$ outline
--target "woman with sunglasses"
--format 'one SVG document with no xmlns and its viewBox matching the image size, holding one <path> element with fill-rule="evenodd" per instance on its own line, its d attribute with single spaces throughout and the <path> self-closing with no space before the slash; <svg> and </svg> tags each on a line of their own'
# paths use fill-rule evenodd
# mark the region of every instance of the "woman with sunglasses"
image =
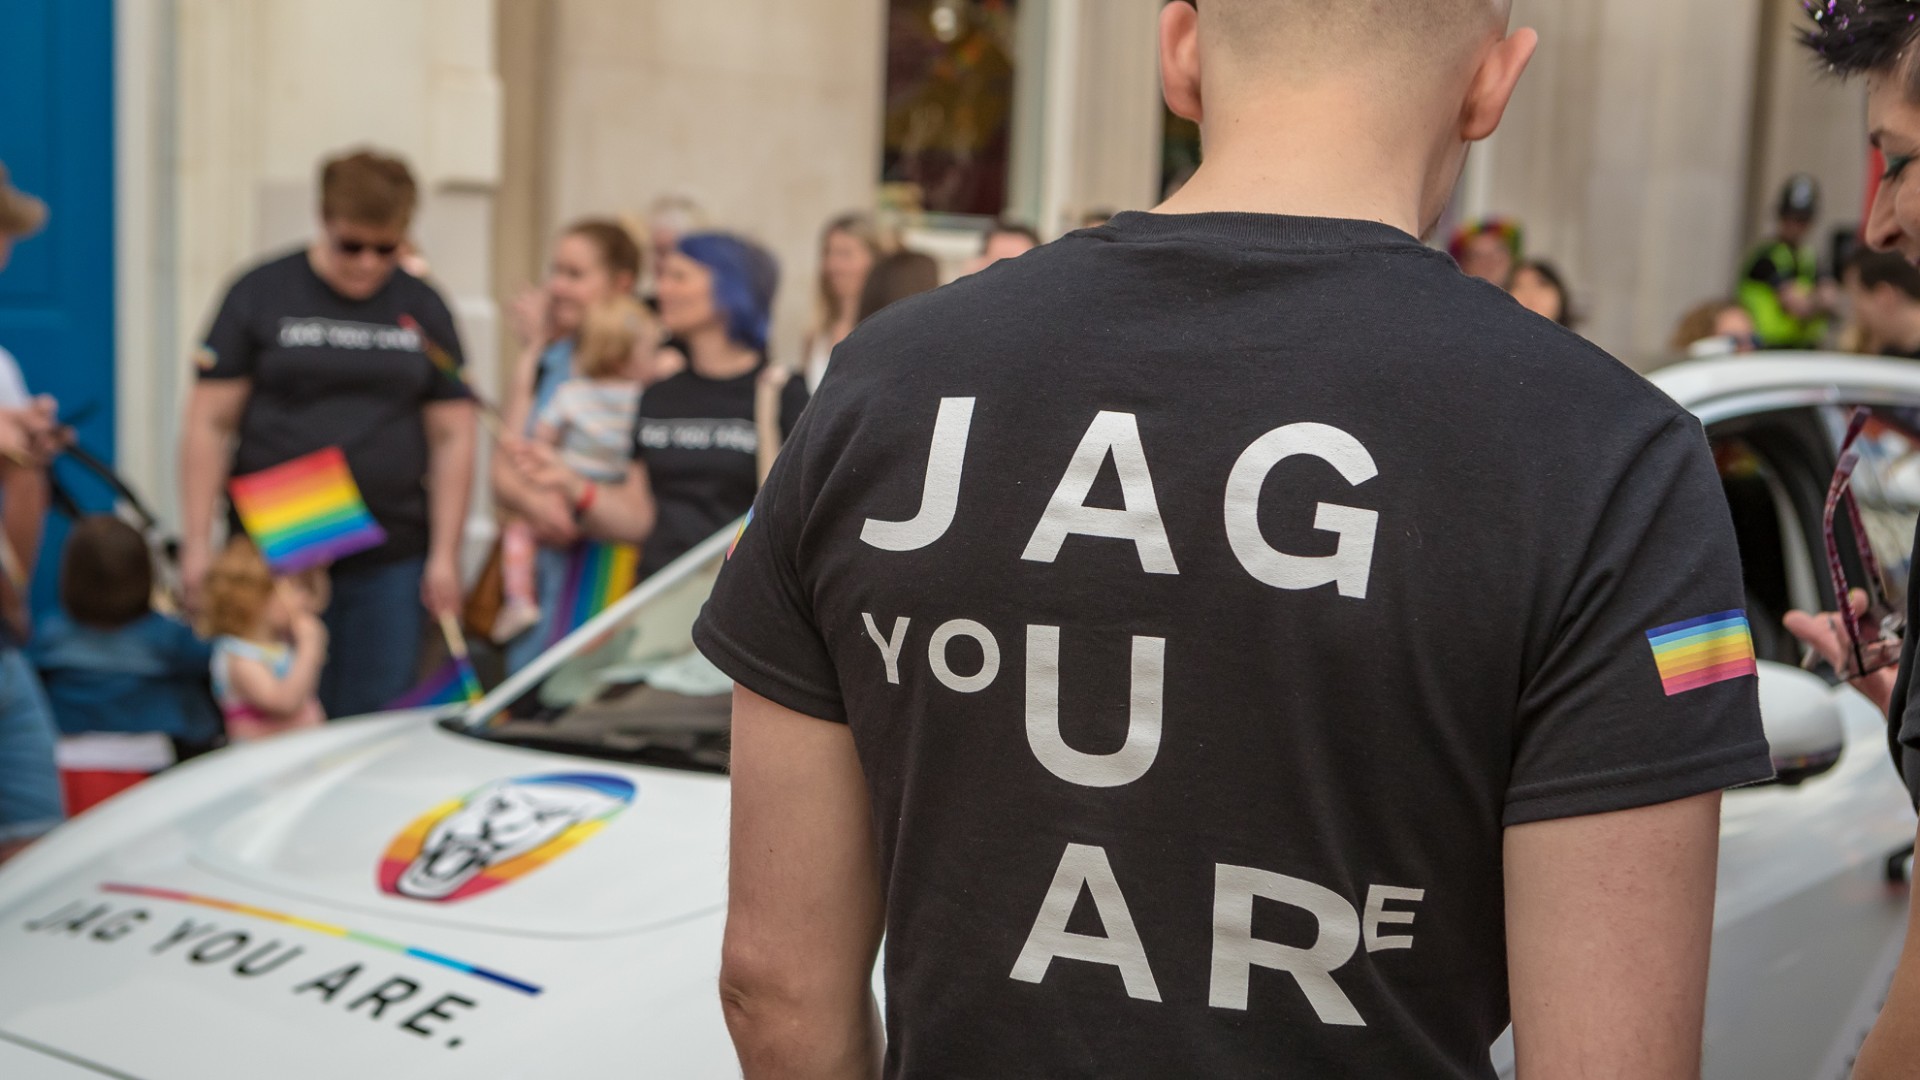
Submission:
<svg viewBox="0 0 1920 1080">
<path fill-rule="evenodd" d="M 325 616 L 333 647 L 318 693 L 329 716 L 346 717 L 374 711 L 405 692 L 414 680 L 423 615 L 455 613 L 462 597 L 457 566 L 474 465 L 475 407 L 457 371 L 463 354 L 451 314 L 436 290 L 398 265 L 418 196 L 411 173 L 398 159 L 362 151 L 327 162 L 320 173 L 320 233 L 308 247 L 270 260 L 245 273 L 229 290 L 195 359 L 200 375 L 189 400 L 182 442 L 181 479 L 183 514 L 182 575 L 192 604 L 214 552 L 215 515 L 230 476 L 254 473 L 334 446 L 341 449 L 369 510 L 386 535 L 385 543 L 332 565 L 333 601 Z"/>
</svg>

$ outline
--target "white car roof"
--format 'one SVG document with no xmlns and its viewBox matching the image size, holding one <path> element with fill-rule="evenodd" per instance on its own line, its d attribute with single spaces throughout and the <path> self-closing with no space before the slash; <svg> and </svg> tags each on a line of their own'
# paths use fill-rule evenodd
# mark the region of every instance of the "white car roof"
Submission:
<svg viewBox="0 0 1920 1080">
<path fill-rule="evenodd" d="M 1709 423 L 1734 413 L 1756 411 L 1751 405 L 1764 401 L 1784 405 L 1848 401 L 1860 403 L 1906 403 L 1920 398 L 1920 361 L 1831 353 L 1781 352 L 1689 361 L 1655 371 L 1647 377 L 1664 392 Z"/>
</svg>

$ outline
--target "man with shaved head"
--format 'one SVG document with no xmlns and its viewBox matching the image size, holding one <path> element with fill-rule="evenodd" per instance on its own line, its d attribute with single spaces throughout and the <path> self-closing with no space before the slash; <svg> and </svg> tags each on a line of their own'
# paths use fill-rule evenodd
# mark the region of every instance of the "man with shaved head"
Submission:
<svg viewBox="0 0 1920 1080">
<path fill-rule="evenodd" d="M 1201 126 L 1206 159 L 1188 185 L 1152 213 L 1127 213 L 884 311 L 849 337 L 741 531 L 695 633 L 703 652 L 734 680 L 731 873 L 721 998 L 747 1077 L 1249 1077 L 1488 1080 L 1493 1042 L 1512 1021 L 1524 1080 L 1678 1080 L 1698 1074 L 1721 789 L 1770 777 L 1732 525 L 1700 424 L 1631 371 L 1420 243 L 1447 204 L 1471 144 L 1493 133 L 1536 43 L 1488 0 L 1178 0 L 1163 11 L 1161 60 L 1168 103 Z M 871 994 L 872 963 L 884 932 L 885 1025 Z"/>
</svg>

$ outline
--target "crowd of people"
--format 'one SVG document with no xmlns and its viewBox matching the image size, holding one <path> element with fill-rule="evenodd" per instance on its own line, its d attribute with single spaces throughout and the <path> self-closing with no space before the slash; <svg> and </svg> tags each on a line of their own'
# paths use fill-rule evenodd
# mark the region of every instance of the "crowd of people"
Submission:
<svg viewBox="0 0 1920 1080">
<path fill-rule="evenodd" d="M 1787 180 L 1780 193 L 1773 231 L 1743 261 L 1731 291 L 1686 310 L 1666 345 L 1671 359 L 1715 357 L 1766 350 L 1833 349 L 1837 351 L 1910 357 L 1916 353 L 1870 331 L 1874 316 L 1859 309 L 1863 293 L 1854 283 L 1864 263 L 1869 280 L 1886 284 L 1880 258 L 1857 242 L 1858 227 L 1837 229 L 1832 254 L 1824 260 L 1810 243 L 1820 207 L 1820 187 L 1813 177 L 1800 173 Z M 1523 227 L 1513 218 L 1494 216 L 1467 222 L 1454 233 L 1448 249 L 1465 273 L 1504 288 L 1525 308 L 1570 329 L 1577 329 L 1582 319 L 1563 274 L 1553 262 L 1527 256 Z"/>
<path fill-rule="evenodd" d="M 1570 334 L 1580 315 L 1557 268 L 1528 255 L 1518 223 L 1494 218 L 1461 229 L 1448 259 L 1415 240 L 1441 215 L 1471 144 L 1493 134 L 1535 46 L 1495 5 L 1457 5 L 1414 29 L 1360 15 L 1296 23 L 1245 0 L 1164 10 L 1163 80 L 1171 109 L 1208 127 L 1209 159 L 1158 214 L 1122 213 L 1050 245 L 1014 223 L 986 230 L 973 271 L 1016 260 L 897 319 L 864 320 L 939 281 L 939 266 L 850 214 L 823 229 L 812 327 L 798 356 L 775 357 L 771 324 L 782 271 L 769 251 L 674 198 L 640 227 L 590 217 L 555 238 L 546 280 L 512 304 L 519 354 L 499 404 L 466 380 L 455 321 L 431 282 L 405 268 L 416 186 L 402 161 L 363 151 L 324 164 L 315 238 L 238 276 L 204 335 L 181 445 L 180 608 L 163 603 L 148 536 L 108 515 L 81 520 L 62 553 L 61 610 L 34 623 L 23 599 L 36 538 L 14 533 L 66 438 L 55 404 L 0 381 L 0 858 L 120 781 L 227 741 L 265 738 L 380 708 L 413 685 L 429 625 L 465 620 L 520 666 L 589 616 L 573 592 L 588 559 L 644 579 L 756 506 L 694 632 L 703 653 L 734 681 L 731 874 L 721 999 L 748 1075 L 877 1075 L 884 1052 L 901 1075 L 1248 1073 L 1475 1076 L 1511 1016 L 1519 1071 L 1677 1077 L 1699 1068 L 1721 790 L 1770 778 L 1736 544 L 1699 422 Z M 1824 342 L 1844 309 L 1858 349 L 1920 355 L 1920 225 L 1869 225 L 1872 246 L 1828 280 L 1804 252 L 1819 193 L 1796 179 L 1782 199 L 1779 232 L 1744 268 L 1737 296 L 1690 312 L 1682 338 L 1793 348 Z M 337 455 L 373 528 L 325 566 L 281 564 L 263 528 L 227 506 L 230 481 Z M 497 442 L 488 481 L 504 527 L 483 587 L 467 588 L 459 560 L 480 438 Z M 1062 722 L 1094 663 L 1130 667 L 1124 744 L 1089 753 L 1088 706 Z M 1293 458 L 1312 459 L 1319 554 L 1262 488 Z M 1304 911 L 1321 929 L 1311 950 L 1256 934 L 1256 900 Z M 0 180 L 0 258 L 47 213 Z M 1889 30 L 1882 53 L 1829 55 L 1837 69 L 1884 72 L 1913 42 Z M 1025 629 L 1024 680 L 1001 680 L 997 632 Z M 870 990 L 884 931 L 890 1043 L 883 1051 Z M 1399 90 L 1352 101 L 1347 68 Z M 847 542 L 800 559 L 801 526 Z M 1906 689 L 1888 677 L 1875 700 L 1902 716 Z M 1069 929 L 1090 893 L 1103 935 Z M 946 649 L 964 638 L 978 670 L 956 673 Z M 1290 1023 L 1242 1022 L 1256 996 Z M 1287 80 L 1255 77 L 1286 56 Z"/>
<path fill-rule="evenodd" d="M 466 382 L 460 333 L 409 237 L 418 190 L 404 161 L 363 150 L 324 162 L 319 175 L 318 233 L 310 243 L 244 270 L 225 293 L 197 350 L 180 451 L 182 514 L 175 598 L 146 535 L 109 515 L 80 521 L 61 555 L 60 609 L 32 624 L 25 599 L 47 502 L 45 466 L 70 437 L 51 399 L 29 399 L 16 365 L 0 353 L 0 426 L 8 580 L 0 583 L 7 628 L 0 667 L 0 856 L 140 777 L 232 740 L 256 738 L 381 709 L 416 685 L 433 625 L 454 617 L 500 649 L 506 672 L 523 666 L 610 600 L 571 595 L 582 559 L 611 557 L 629 588 L 746 512 L 841 341 L 879 309 L 940 285 L 940 265 L 885 235 L 865 213 L 835 217 L 821 234 L 815 315 L 800 356 L 776 359 L 770 339 L 780 266 L 753 240 L 709 227 L 700 206 L 683 196 L 656 200 L 642 225 L 604 217 L 573 222 L 553 241 L 546 279 L 515 297 L 510 316 L 520 351 L 501 402 Z M 227 496 L 229 482 L 331 450 L 339 452 L 380 537 L 323 567 L 289 573 L 249 531 Z M 463 583 L 459 565 L 479 438 L 497 441 L 488 482 L 502 521 L 497 552 L 477 582 Z M 48 211 L 0 179 L 0 266 L 9 242 L 38 231 Z M 1038 245 L 1033 231 L 1007 223 L 984 233 L 975 270 Z"/>
</svg>

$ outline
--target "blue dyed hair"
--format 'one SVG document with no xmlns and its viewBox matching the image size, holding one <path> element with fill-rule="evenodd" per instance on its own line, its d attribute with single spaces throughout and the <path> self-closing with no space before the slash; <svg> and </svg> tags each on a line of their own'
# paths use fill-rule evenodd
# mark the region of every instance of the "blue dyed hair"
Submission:
<svg viewBox="0 0 1920 1080">
<path fill-rule="evenodd" d="M 727 233 L 708 232 L 686 236 L 679 241 L 679 252 L 706 267 L 711 272 L 714 303 L 725 319 L 730 340 L 765 354 L 769 338 L 773 305 L 779 281 L 778 263 L 771 254 L 755 243 Z"/>
</svg>

